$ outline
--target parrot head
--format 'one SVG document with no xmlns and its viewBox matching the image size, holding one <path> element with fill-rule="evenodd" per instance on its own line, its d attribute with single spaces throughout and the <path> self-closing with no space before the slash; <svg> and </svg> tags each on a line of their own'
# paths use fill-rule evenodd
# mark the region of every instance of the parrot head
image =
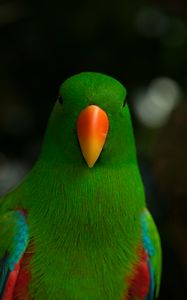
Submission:
<svg viewBox="0 0 187 300">
<path fill-rule="evenodd" d="M 128 107 L 125 100 L 126 91 L 123 85 L 111 77 L 100 73 L 85 72 L 73 76 L 68 79 L 60 86 L 58 99 L 52 114 L 46 136 L 45 144 L 48 144 L 48 153 L 52 144 L 51 154 L 61 157 L 61 161 L 81 164 L 84 167 L 90 168 L 109 163 L 113 163 L 127 161 L 131 159 L 135 151 L 130 118 Z"/>
</svg>

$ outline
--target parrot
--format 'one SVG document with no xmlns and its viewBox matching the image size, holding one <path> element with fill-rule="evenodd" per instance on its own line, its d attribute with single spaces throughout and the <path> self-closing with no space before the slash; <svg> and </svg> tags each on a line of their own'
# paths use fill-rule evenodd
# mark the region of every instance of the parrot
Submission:
<svg viewBox="0 0 187 300">
<path fill-rule="evenodd" d="M 138 165 L 135 143 L 129 108 L 126 99 L 126 89 L 119 81 L 105 74 L 94 72 L 83 72 L 72 76 L 59 86 L 59 94 L 51 114 L 38 158 L 32 169 L 19 184 L 0 199 L 0 300 L 6 300 L 146 300 L 153 300 L 159 296 L 162 262 L 162 255 L 160 237 L 150 212 L 146 206 L 144 189 Z"/>
</svg>

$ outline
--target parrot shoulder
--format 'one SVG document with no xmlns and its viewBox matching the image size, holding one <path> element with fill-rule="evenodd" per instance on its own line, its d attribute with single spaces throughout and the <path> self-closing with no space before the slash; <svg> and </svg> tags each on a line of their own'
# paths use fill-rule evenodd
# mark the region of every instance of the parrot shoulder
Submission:
<svg viewBox="0 0 187 300">
<path fill-rule="evenodd" d="M 28 245 L 29 239 L 28 227 L 26 219 L 26 216 L 24 212 L 20 210 L 15 211 L 9 211 L 0 216 L 0 241 L 1 239 L 0 248 L 0 299 L 11 299 L 11 290 L 13 294 L 13 292 L 19 272 L 20 267 L 22 258 L 25 251 Z"/>
<path fill-rule="evenodd" d="M 150 281 L 149 298 L 147 299 L 153 299 L 155 295 L 157 299 L 157 296 L 158 298 L 160 287 L 161 274 L 162 260 L 162 256 L 160 239 L 156 226 L 152 217 L 148 209 L 145 209 L 142 214 L 141 216 L 142 228 L 143 246 L 148 256 L 148 264 L 150 276 Z"/>
<path fill-rule="evenodd" d="M 124 299 L 134 300 L 136 299 L 141 300 L 145 299 L 150 300 L 157 298 L 159 294 L 161 273 L 161 259 L 162 261 L 161 252 L 160 240 L 156 226 L 150 213 L 147 209 L 145 209 L 141 214 L 140 218 L 142 230 L 142 234 L 141 245 L 138 247 L 137 252 L 139 258 L 137 263 L 134 265 L 132 274 L 129 278 L 129 288 L 127 297 Z"/>
</svg>

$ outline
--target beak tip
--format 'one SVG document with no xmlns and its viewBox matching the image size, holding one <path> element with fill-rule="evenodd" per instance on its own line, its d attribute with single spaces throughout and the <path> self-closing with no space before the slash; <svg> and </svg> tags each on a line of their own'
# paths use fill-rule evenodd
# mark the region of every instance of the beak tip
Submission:
<svg viewBox="0 0 187 300">
<path fill-rule="evenodd" d="M 95 162 L 91 161 L 93 162 L 88 162 L 86 159 L 87 164 L 90 169 L 94 166 Z"/>
<path fill-rule="evenodd" d="M 88 167 L 91 169 L 92 168 L 94 164 L 88 164 Z"/>
</svg>

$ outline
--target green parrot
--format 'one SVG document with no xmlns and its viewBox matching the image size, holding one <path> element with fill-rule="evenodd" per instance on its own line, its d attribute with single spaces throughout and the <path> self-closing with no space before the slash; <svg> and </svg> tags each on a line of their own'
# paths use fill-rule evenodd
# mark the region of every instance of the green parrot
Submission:
<svg viewBox="0 0 187 300">
<path fill-rule="evenodd" d="M 62 299 L 69 300 L 151 300 L 158 296 L 159 292 L 161 272 L 161 249 L 159 236 L 153 220 L 146 207 L 144 190 L 138 168 L 131 122 L 128 106 L 125 100 L 126 90 L 118 81 L 108 76 L 98 73 L 86 72 L 73 76 L 65 81 L 60 87 L 58 99 L 51 115 L 44 139 L 43 146 L 38 160 L 31 171 L 18 187 L 3 197 L 0 204 L 0 299 L 5 300 L 58 300 Z"/>
</svg>

